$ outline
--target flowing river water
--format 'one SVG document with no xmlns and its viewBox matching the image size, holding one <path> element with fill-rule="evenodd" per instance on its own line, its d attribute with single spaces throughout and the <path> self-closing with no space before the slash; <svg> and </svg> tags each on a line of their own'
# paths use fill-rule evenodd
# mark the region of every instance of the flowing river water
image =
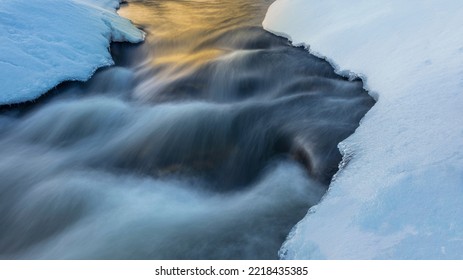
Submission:
<svg viewBox="0 0 463 280">
<path fill-rule="evenodd" d="M 375 103 L 364 89 L 361 80 L 350 80 L 336 75 L 328 63 L 311 55 L 303 48 L 295 48 L 286 40 L 264 31 L 260 25 L 271 0 L 148 0 L 130 2 L 118 11 L 147 32 L 146 42 L 137 45 L 112 44 L 112 53 L 117 65 L 99 71 L 86 83 L 69 82 L 62 85 L 37 102 L 11 108 L 3 108 L 0 115 L 0 259 L 278 259 L 278 251 L 291 229 L 325 193 L 341 159 L 337 144 L 354 132 L 363 116 Z"/>
</svg>

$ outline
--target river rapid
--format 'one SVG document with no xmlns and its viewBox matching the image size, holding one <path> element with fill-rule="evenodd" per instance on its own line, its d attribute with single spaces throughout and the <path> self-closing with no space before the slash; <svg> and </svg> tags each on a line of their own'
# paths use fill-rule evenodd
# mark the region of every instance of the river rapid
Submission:
<svg viewBox="0 0 463 280">
<path fill-rule="evenodd" d="M 264 31 L 260 25 L 271 0 L 219 0 L 147 0 L 127 2 L 118 13 L 129 18 L 147 33 L 146 42 L 136 45 L 112 44 L 111 49 L 116 65 L 99 71 L 87 83 L 67 82 L 34 103 L 2 109 L 0 118 L 0 259 L 278 259 L 278 251 L 291 229 L 325 193 L 341 159 L 336 145 L 354 132 L 363 116 L 374 104 L 359 79 L 351 80 L 336 75 L 328 63 L 311 55 L 303 48 L 294 47 L 286 40 Z"/>
</svg>

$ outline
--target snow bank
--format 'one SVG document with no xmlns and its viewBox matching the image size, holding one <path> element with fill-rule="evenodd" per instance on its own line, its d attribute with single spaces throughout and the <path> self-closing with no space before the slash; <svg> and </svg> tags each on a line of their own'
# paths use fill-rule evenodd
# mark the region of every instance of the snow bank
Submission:
<svg viewBox="0 0 463 280">
<path fill-rule="evenodd" d="M 0 1 L 0 35 L 1 39 L 0 48 L 0 105 L 22 102 L 35 99 L 61 82 L 67 80 L 87 80 L 97 68 L 114 64 L 108 50 L 110 41 L 119 41 L 140 42 L 143 38 L 143 33 L 131 25 L 130 21 L 120 17 L 114 12 L 119 4 L 119 0 L 12 0 L 10 1 Z"/>
<path fill-rule="evenodd" d="M 344 1 L 340 0 L 278 0 L 270 8 L 263 24 L 266 29 L 289 38 L 296 45 L 309 45 L 312 53 L 325 57 L 343 74 L 355 73 L 363 78 L 367 87 L 379 101 L 366 116 L 357 132 L 339 145 L 347 163 L 337 175 L 322 203 L 310 210 L 308 215 L 295 228 L 280 252 L 282 258 L 349 259 L 463 259 L 463 35 L 463 2 L 456 0 L 431 1 L 367 0 Z"/>
</svg>

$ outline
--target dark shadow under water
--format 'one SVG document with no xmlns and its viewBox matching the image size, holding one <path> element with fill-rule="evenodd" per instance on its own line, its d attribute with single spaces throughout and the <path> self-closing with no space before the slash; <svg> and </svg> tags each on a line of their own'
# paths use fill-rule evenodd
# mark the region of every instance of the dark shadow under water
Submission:
<svg viewBox="0 0 463 280">
<path fill-rule="evenodd" d="M 329 64 L 308 54 L 305 49 L 292 47 L 288 41 L 264 31 L 259 25 L 271 0 L 203 1 L 157 1 L 132 1 L 119 12 L 143 27 L 148 34 L 146 42 L 138 45 L 112 44 L 112 52 L 117 66 L 101 70 L 87 83 L 66 83 L 35 104 L 16 108 L 4 108 L 0 117 L 0 258 L 90 259 L 277 259 L 277 252 L 290 230 L 323 195 L 341 159 L 336 145 L 355 131 L 360 120 L 375 103 L 363 89 L 360 80 L 350 81 L 335 74 Z"/>
</svg>

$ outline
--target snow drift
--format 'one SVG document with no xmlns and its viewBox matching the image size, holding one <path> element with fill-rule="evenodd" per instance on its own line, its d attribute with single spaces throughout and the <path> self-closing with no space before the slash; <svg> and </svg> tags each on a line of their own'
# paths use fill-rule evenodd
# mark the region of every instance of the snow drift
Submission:
<svg viewBox="0 0 463 280">
<path fill-rule="evenodd" d="M 0 105 L 16 103 L 32 100 L 43 94 L 61 82 L 68 80 L 87 80 L 97 68 L 114 64 L 108 50 L 110 41 L 127 41 L 135 43 L 143 40 L 143 33 L 137 29 L 127 20 L 118 16 L 115 11 L 119 4 L 119 0 L 15 0 L 13 1 L 0 1 L 0 36 L 2 40 L 0 47 Z"/>
<path fill-rule="evenodd" d="M 309 213 L 295 228 L 280 252 L 281 258 L 345 259 L 463 259 L 463 112 L 463 38 L 461 34 L 463 27 L 463 2 L 455 0 L 435 1 L 362 0 L 348 1 L 278 0 L 270 8 L 263 24 L 266 29 L 289 38 L 294 45 L 306 45 L 313 54 L 327 58 L 342 75 L 359 75 L 378 102 L 366 116 L 355 134 L 338 145 L 344 156 L 342 168 L 333 181 L 329 192 L 318 206 L 312 208 Z"/>
</svg>

